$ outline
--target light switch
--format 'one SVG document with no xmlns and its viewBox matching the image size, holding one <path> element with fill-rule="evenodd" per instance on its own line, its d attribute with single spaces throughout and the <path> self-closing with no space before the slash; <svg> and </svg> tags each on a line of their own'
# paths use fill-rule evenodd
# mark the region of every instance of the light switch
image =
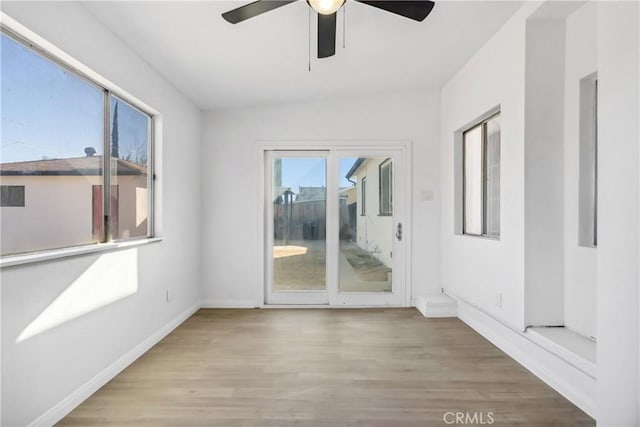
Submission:
<svg viewBox="0 0 640 427">
<path fill-rule="evenodd" d="M 420 200 L 423 201 L 432 201 L 434 197 L 434 195 L 433 191 L 429 190 L 421 190 L 420 193 Z"/>
</svg>

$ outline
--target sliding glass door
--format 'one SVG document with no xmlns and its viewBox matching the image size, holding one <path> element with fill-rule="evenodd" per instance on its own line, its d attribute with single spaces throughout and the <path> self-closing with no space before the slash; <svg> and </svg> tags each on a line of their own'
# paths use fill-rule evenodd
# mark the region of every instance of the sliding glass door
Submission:
<svg viewBox="0 0 640 427">
<path fill-rule="evenodd" d="M 372 153 L 350 152 L 343 150 L 303 151 L 269 151 L 266 156 L 265 181 L 266 240 L 265 257 L 266 304 L 281 304 L 382 305 L 404 305 L 404 252 L 402 211 L 404 207 L 404 188 L 395 177 L 403 159 L 400 152 L 389 151 Z"/>
</svg>

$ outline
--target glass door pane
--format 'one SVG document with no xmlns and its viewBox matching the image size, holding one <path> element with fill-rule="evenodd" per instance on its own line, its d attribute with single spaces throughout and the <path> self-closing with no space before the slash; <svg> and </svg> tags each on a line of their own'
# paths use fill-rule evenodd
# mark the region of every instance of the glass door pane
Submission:
<svg viewBox="0 0 640 427">
<path fill-rule="evenodd" d="M 338 286 L 339 292 L 392 292 L 392 261 L 394 241 L 393 198 L 393 160 L 385 157 L 341 157 L 339 161 L 339 241 Z"/>
<path fill-rule="evenodd" d="M 326 159 L 315 157 L 275 157 L 272 161 L 273 244 L 272 251 L 273 272 L 272 281 L 272 291 L 325 291 L 327 286 L 326 277 Z"/>
</svg>

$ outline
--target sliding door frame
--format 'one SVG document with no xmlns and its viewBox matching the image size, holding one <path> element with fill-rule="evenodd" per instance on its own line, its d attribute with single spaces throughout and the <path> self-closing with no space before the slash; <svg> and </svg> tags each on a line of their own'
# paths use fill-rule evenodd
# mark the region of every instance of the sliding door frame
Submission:
<svg viewBox="0 0 640 427">
<path fill-rule="evenodd" d="M 256 281 L 260 289 L 262 306 L 304 304 L 299 307 L 329 307 L 396 306 L 407 307 L 411 306 L 411 219 L 411 148 L 411 141 L 351 141 L 258 141 L 256 154 L 259 167 L 258 230 L 259 249 L 256 261 L 257 270 Z M 329 281 L 338 279 L 337 265 L 332 267 L 327 257 L 326 291 L 316 291 L 319 295 L 311 301 L 306 293 L 296 300 L 296 296 L 288 295 L 282 299 L 270 297 L 269 286 L 273 272 L 266 256 L 272 250 L 270 246 L 272 240 L 267 233 L 272 232 L 272 226 L 268 222 L 272 213 L 270 205 L 271 187 L 271 152 L 282 152 L 284 158 L 298 151 L 301 158 L 308 154 L 310 158 L 324 152 L 327 163 L 327 190 L 336 187 L 338 178 L 337 161 L 330 161 L 330 158 L 353 156 L 381 156 L 388 152 L 392 152 L 399 163 L 401 174 L 397 174 L 394 167 L 394 194 L 403 195 L 397 199 L 404 200 L 404 206 L 399 207 L 402 213 L 403 238 L 401 243 L 403 261 L 400 271 L 394 271 L 394 276 L 401 280 L 394 284 L 394 297 L 391 303 L 384 293 L 364 292 L 349 292 L 339 293 L 337 289 L 329 289 Z M 327 228 L 326 245 L 328 257 L 330 245 L 339 245 L 338 233 L 332 232 L 338 228 L 338 217 L 331 214 L 338 211 L 338 195 L 327 192 Z"/>
</svg>

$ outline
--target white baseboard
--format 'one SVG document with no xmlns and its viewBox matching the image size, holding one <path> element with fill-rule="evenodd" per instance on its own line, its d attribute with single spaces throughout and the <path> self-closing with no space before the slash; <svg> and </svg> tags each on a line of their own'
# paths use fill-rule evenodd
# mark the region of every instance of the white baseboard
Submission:
<svg viewBox="0 0 640 427">
<path fill-rule="evenodd" d="M 457 308 L 456 301 L 448 296 L 443 294 L 439 294 L 428 294 L 419 296 L 415 298 L 415 306 L 425 317 L 432 318 L 453 317 L 457 317 Z"/>
<path fill-rule="evenodd" d="M 69 413 L 122 371 L 190 317 L 200 308 L 200 303 L 196 303 L 170 321 L 149 337 L 126 353 L 94 377 L 53 407 L 48 410 L 29 425 L 34 427 L 49 426 L 53 425 L 58 422 Z"/>
<path fill-rule="evenodd" d="M 464 322 L 566 398 L 594 419 L 596 415 L 596 379 L 561 358 L 553 353 L 530 340 L 522 333 L 505 325 L 474 307 L 458 299 L 458 317 Z"/>
<path fill-rule="evenodd" d="M 211 299 L 202 301 L 200 308 L 252 308 L 261 307 L 262 304 L 250 299 Z"/>
</svg>

